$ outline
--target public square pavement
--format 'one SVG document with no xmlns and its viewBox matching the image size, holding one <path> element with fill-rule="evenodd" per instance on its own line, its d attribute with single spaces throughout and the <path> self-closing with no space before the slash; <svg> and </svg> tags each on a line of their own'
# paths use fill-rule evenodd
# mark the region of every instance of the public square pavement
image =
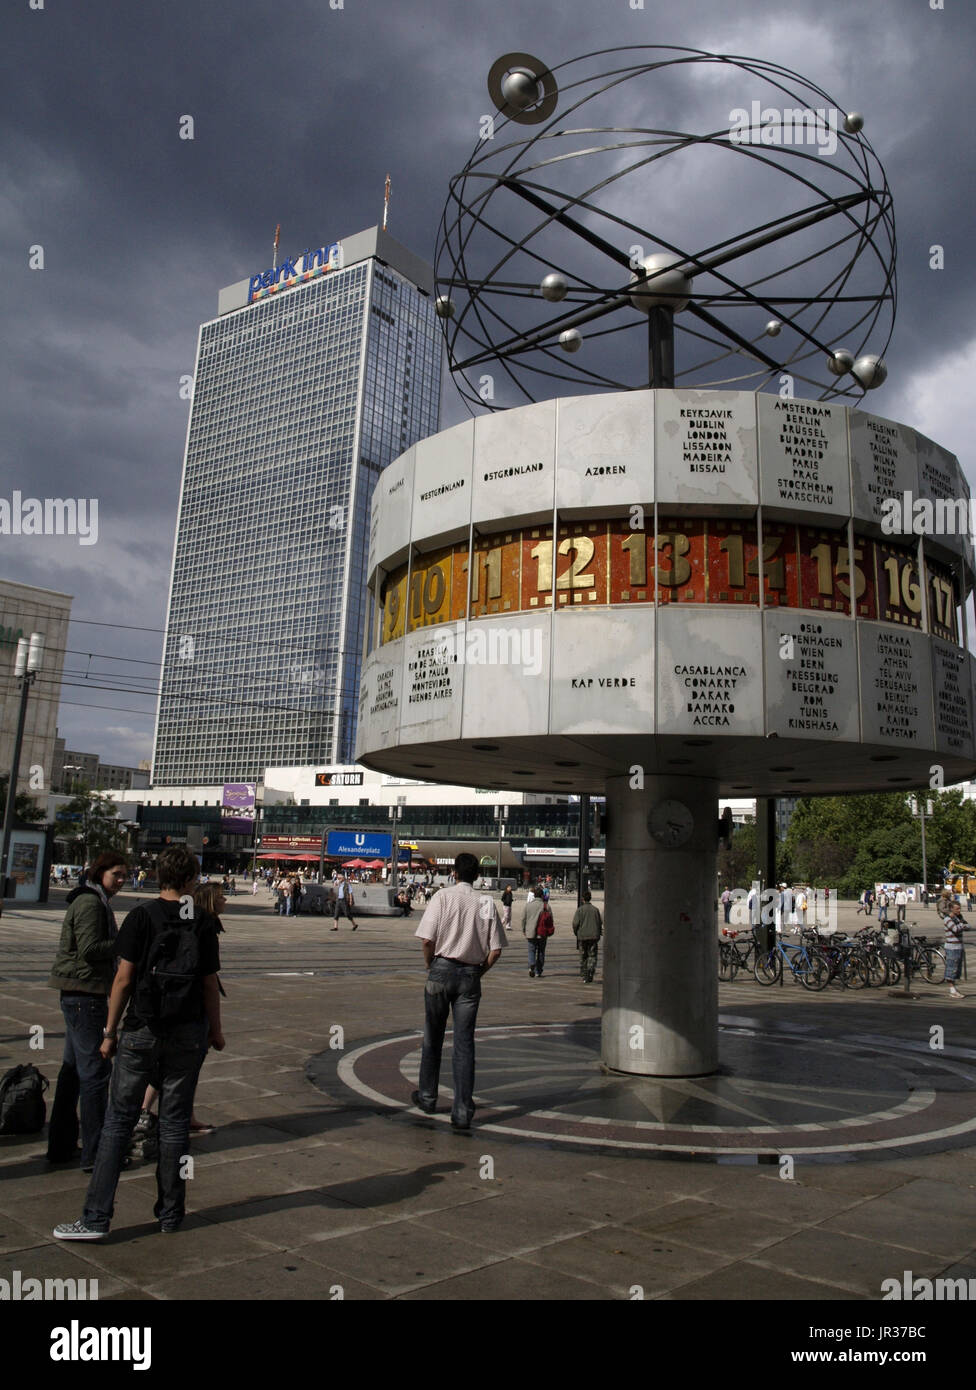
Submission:
<svg viewBox="0 0 976 1390">
<path fill-rule="evenodd" d="M 664 1081 L 606 1075 L 599 1065 L 600 986 L 579 981 L 570 923 L 575 901 L 558 894 L 544 978 L 530 980 L 516 904 L 509 948 L 485 981 L 479 1020 L 475 1126 L 466 1136 L 450 1129 L 450 1049 L 445 1050 L 441 1110 L 429 1119 L 412 1108 L 423 1018 L 423 957 L 413 935 L 418 919 L 361 919 L 357 933 L 319 917 L 277 918 L 264 892 L 230 899 L 222 942 L 226 1052 L 208 1056 L 197 1093 L 196 1113 L 217 1129 L 190 1142 L 194 1166 L 184 1230 L 164 1239 L 153 1222 L 154 1172 L 141 1162 L 121 1176 L 113 1231 L 104 1243 L 60 1245 L 50 1237 L 54 1224 L 79 1217 L 87 1179 L 78 1169 L 47 1167 L 44 1136 L 0 1138 L 0 1277 L 98 1278 L 100 1299 L 345 1299 L 752 1300 L 878 1300 L 885 1277 L 976 1277 L 976 1000 L 952 1002 L 944 985 L 916 985 L 916 999 L 895 998 L 888 990 L 805 992 L 792 982 L 766 989 L 749 980 L 719 985 L 723 1071 L 717 1077 Z M 0 924 L 0 1071 L 29 1060 L 55 1081 L 64 1039 L 57 994 L 45 985 L 59 935 L 63 893 L 45 908 L 5 909 Z M 864 925 L 851 903 L 841 905 L 841 925 Z M 126 891 L 115 905 L 120 916 L 141 897 Z M 934 913 L 918 910 L 915 918 L 936 936 Z M 28 1046 L 35 1025 L 43 1029 L 43 1050 Z"/>
</svg>

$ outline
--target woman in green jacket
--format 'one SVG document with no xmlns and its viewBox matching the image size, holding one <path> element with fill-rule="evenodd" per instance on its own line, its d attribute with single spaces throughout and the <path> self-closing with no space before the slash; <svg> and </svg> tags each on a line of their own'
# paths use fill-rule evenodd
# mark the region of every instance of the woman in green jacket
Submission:
<svg viewBox="0 0 976 1390">
<path fill-rule="evenodd" d="M 76 1107 L 80 1098 L 82 1155 L 82 1170 L 92 1170 L 105 1113 L 111 1066 L 99 1053 L 107 1020 L 109 995 L 115 971 L 114 945 L 117 929 L 109 899 L 123 887 L 127 874 L 126 858 L 118 852 L 108 851 L 100 855 L 68 897 L 57 957 L 48 985 L 59 990 L 65 1025 L 65 1046 L 50 1118 L 47 1158 L 52 1162 L 67 1162 L 74 1157 L 78 1134 Z"/>
</svg>

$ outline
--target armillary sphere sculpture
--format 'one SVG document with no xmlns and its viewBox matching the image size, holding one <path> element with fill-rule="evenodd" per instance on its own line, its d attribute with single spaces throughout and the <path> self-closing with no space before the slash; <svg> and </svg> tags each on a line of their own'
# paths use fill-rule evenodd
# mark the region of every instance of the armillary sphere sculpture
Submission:
<svg viewBox="0 0 976 1390">
<path fill-rule="evenodd" d="M 548 68 L 528 54 L 507 54 L 492 67 L 488 88 L 499 110 L 461 172 L 453 177 L 437 238 L 436 279 L 451 368 L 469 404 L 498 408 L 481 379 L 499 366 L 508 383 L 507 404 L 537 399 L 561 381 L 596 390 L 682 385 L 762 386 L 785 372 L 823 398 L 856 398 L 881 383 L 895 309 L 895 238 L 891 193 L 857 112 L 842 113 L 824 90 L 778 64 L 682 48 L 607 49 Z M 664 128 L 669 111 L 686 103 L 689 80 L 704 77 L 713 101 L 697 107 L 700 124 L 692 130 Z M 620 108 L 660 114 L 656 124 L 619 124 Z M 749 105 L 732 110 L 721 98 L 735 78 Z M 692 241 L 682 210 L 707 227 L 704 239 Z M 646 365 L 631 343 L 644 335 L 648 340 Z M 708 204 L 713 191 L 729 190 L 724 208 Z M 677 374 L 672 349 L 676 324 L 680 330 Z"/>
</svg>

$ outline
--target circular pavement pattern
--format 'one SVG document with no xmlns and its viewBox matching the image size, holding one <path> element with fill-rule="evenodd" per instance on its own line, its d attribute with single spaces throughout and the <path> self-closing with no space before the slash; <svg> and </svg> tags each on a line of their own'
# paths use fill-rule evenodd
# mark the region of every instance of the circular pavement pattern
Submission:
<svg viewBox="0 0 976 1390">
<path fill-rule="evenodd" d="M 723 1015 L 720 1019 L 723 1070 L 719 1075 L 697 1078 L 646 1078 L 608 1073 L 599 1064 L 600 1026 L 596 1021 L 480 1028 L 477 1035 L 476 1130 L 541 1141 L 707 1157 L 794 1155 L 840 1160 L 924 1145 L 933 1151 L 976 1143 L 976 1051 L 958 1048 L 933 1051 L 926 1044 L 854 1032 L 826 1040 L 815 1024 L 770 1025 L 751 1018 Z M 428 1118 L 411 1105 L 410 1094 L 417 1084 L 422 1036 L 419 1032 L 370 1039 L 349 1052 L 324 1051 L 308 1061 L 307 1075 L 322 1091 L 405 1112 L 426 1124 L 450 1125 L 450 1031 L 445 1039 L 439 1112 Z"/>
</svg>

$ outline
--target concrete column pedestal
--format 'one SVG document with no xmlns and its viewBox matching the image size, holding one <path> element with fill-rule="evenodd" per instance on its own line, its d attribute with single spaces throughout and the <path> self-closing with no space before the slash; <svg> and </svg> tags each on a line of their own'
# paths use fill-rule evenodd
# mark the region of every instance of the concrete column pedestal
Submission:
<svg viewBox="0 0 976 1390">
<path fill-rule="evenodd" d="M 607 821 L 602 1052 L 604 1063 L 615 1071 L 655 1076 L 698 1076 L 718 1070 L 718 996 L 715 900 L 717 864 L 718 782 L 710 779 L 663 776 L 645 777 L 643 788 L 634 789 L 627 775 L 606 780 Z"/>
</svg>

